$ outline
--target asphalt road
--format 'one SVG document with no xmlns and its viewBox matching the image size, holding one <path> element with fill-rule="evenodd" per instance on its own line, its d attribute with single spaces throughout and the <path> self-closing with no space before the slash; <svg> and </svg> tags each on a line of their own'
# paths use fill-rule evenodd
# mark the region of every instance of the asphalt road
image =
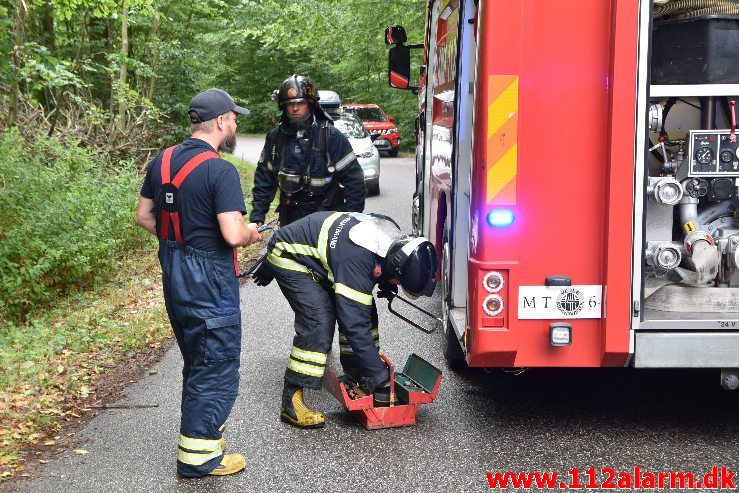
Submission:
<svg viewBox="0 0 739 493">
<path fill-rule="evenodd" d="M 716 372 L 677 371 L 593 370 L 572 369 L 530 371 L 520 375 L 479 371 L 456 374 L 446 369 L 441 352 L 442 333 L 427 335 L 407 326 L 381 307 L 380 322 L 383 349 L 399 366 L 411 352 L 418 353 L 445 371 L 438 401 L 420 409 L 418 426 L 365 432 L 327 392 L 308 392 L 307 401 L 327 413 L 328 425 L 322 430 L 298 430 L 278 421 L 281 382 L 293 334 L 291 313 L 274 282 L 264 289 L 248 283 L 241 290 L 244 319 L 241 389 L 226 431 L 229 450 L 245 453 L 248 463 L 246 471 L 231 477 L 186 480 L 175 477 L 175 458 L 178 427 L 181 359 L 176 347 L 154 368 L 157 372 L 132 385 L 121 403 L 160 404 L 158 408 L 109 410 L 95 419 L 78 435 L 89 455 L 74 455 L 71 451 L 45 466 L 43 477 L 23 482 L 21 492 L 341 492 L 345 491 L 400 492 L 489 492 L 485 471 L 556 471 L 565 476 L 571 468 L 611 467 L 616 470 L 687 471 L 702 474 L 715 465 L 739 469 L 739 394 L 721 391 Z M 381 195 L 367 199 L 367 210 L 392 215 L 407 229 L 414 167 L 412 159 L 382 158 Z M 337 343 L 330 357 L 330 366 L 338 368 Z M 239 139 L 239 144 L 261 146 L 258 139 Z M 439 299 L 427 300 L 427 306 L 435 306 Z"/>
</svg>

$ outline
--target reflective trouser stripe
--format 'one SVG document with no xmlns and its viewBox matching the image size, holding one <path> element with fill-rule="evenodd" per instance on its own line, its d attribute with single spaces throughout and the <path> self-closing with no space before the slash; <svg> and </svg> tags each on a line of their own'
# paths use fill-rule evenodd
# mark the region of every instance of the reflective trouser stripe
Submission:
<svg viewBox="0 0 739 493">
<path fill-rule="evenodd" d="M 220 449 L 220 443 L 217 450 L 207 454 L 193 453 L 186 452 L 181 449 L 178 450 L 177 460 L 181 462 L 189 465 L 198 466 L 202 465 L 209 461 L 222 455 L 223 451 Z"/>
<path fill-rule="evenodd" d="M 325 366 L 327 359 L 327 355 L 324 353 L 303 350 L 294 346 L 293 345 L 291 352 L 291 358 L 295 357 L 294 358 L 308 362 L 315 363 Z"/>
<path fill-rule="evenodd" d="M 339 340 L 340 354 L 354 354 L 351 346 L 347 338 L 344 334 L 340 333 L 339 336 Z M 370 331 L 373 337 L 375 346 L 379 351 L 380 345 L 379 336 L 379 332 L 378 328 L 372 328 Z"/>
<path fill-rule="evenodd" d="M 303 374 L 310 376 L 321 378 L 323 375 L 325 370 L 325 366 L 320 367 L 305 363 L 300 362 L 290 358 L 288 365 L 288 369 Z"/>
<path fill-rule="evenodd" d="M 357 302 L 361 304 L 371 306 L 373 301 L 373 295 L 358 291 L 343 284 L 339 283 L 335 283 L 333 287 L 336 294 L 339 294 L 347 298 Z"/>
<path fill-rule="evenodd" d="M 221 447 L 221 439 L 200 439 L 187 437 L 183 435 L 180 435 L 179 442 L 180 447 L 193 451 L 214 452 Z"/>
<path fill-rule="evenodd" d="M 280 257 L 271 253 L 267 256 L 267 261 L 276 266 L 284 269 L 308 273 L 309 269 L 303 265 L 294 260 Z"/>
<path fill-rule="evenodd" d="M 331 269 L 329 268 L 327 256 L 328 238 L 328 234 L 329 230 L 333 224 L 343 213 L 338 212 L 332 214 L 326 219 L 324 221 L 321 227 L 318 240 L 318 246 L 317 248 L 322 265 L 326 270 L 328 279 L 333 283 L 333 275 Z"/>
</svg>

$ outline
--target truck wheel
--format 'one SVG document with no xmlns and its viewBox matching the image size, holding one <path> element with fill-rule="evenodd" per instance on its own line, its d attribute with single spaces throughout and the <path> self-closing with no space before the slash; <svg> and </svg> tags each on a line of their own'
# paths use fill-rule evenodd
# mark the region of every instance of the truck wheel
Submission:
<svg viewBox="0 0 739 493">
<path fill-rule="evenodd" d="M 396 157 L 398 156 L 399 148 L 391 148 L 388 152 L 388 156 L 391 157 Z"/>
<path fill-rule="evenodd" d="M 448 367 L 454 371 L 460 371 L 467 368 L 467 364 L 464 352 L 454 330 L 450 317 L 450 304 L 451 302 L 449 278 L 450 266 L 451 265 L 448 229 L 445 225 L 442 241 L 441 289 L 442 305 L 442 324 L 444 332 L 444 346 L 443 351 Z"/>
</svg>

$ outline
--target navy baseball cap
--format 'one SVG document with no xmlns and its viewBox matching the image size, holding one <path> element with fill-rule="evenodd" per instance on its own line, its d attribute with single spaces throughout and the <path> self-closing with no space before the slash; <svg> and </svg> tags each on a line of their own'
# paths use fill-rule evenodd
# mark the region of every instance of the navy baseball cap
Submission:
<svg viewBox="0 0 739 493">
<path fill-rule="evenodd" d="M 188 112 L 191 122 L 194 124 L 200 123 L 214 119 L 221 115 L 232 111 L 241 115 L 250 115 L 250 110 L 236 105 L 231 96 L 226 92 L 220 89 L 212 88 L 201 92 L 194 97 L 190 103 Z"/>
</svg>

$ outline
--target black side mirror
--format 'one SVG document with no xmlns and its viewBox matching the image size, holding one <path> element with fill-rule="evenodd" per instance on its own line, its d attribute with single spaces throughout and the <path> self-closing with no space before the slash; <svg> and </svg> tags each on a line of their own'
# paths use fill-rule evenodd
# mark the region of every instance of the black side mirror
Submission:
<svg viewBox="0 0 739 493">
<path fill-rule="evenodd" d="M 409 48 L 403 45 L 397 45 L 389 50 L 388 75 L 389 83 L 392 87 L 405 90 L 410 88 L 411 65 L 410 60 L 410 52 Z"/>
<path fill-rule="evenodd" d="M 385 31 L 385 42 L 387 45 L 396 44 L 405 44 L 407 40 L 406 32 L 403 26 L 399 25 L 393 26 L 388 26 Z"/>
<path fill-rule="evenodd" d="M 390 86 L 399 89 L 410 90 L 416 95 L 418 90 L 418 86 L 412 86 L 410 82 L 411 76 L 411 72 L 410 49 L 424 48 L 422 44 L 406 45 L 407 39 L 406 33 L 404 27 L 399 24 L 394 26 L 388 26 L 385 31 L 385 43 L 389 45 L 393 44 L 396 45 L 389 50 L 388 79 Z"/>
</svg>

